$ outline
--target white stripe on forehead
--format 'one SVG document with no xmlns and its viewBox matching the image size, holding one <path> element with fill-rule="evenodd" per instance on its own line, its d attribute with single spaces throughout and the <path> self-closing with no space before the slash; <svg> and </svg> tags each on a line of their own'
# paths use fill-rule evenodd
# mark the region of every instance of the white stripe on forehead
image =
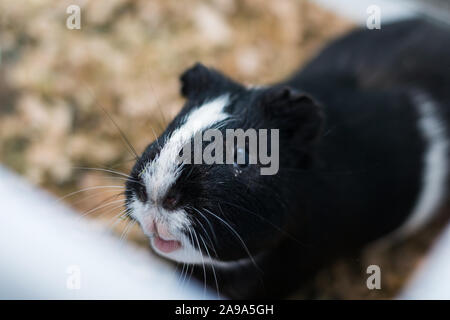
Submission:
<svg viewBox="0 0 450 320">
<path fill-rule="evenodd" d="M 182 126 L 172 132 L 159 154 L 151 163 L 146 166 L 142 175 L 142 179 L 146 186 L 150 199 L 156 202 L 158 198 L 162 198 L 177 179 L 180 173 L 180 168 L 177 161 L 178 156 L 183 146 L 193 138 L 196 133 L 206 129 L 228 117 L 224 110 L 229 101 L 229 95 L 223 95 L 207 102 L 187 115 Z"/>
</svg>

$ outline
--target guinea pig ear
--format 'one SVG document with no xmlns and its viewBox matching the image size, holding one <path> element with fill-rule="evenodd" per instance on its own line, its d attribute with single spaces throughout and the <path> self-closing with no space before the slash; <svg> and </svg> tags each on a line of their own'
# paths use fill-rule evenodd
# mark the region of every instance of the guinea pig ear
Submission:
<svg viewBox="0 0 450 320">
<path fill-rule="evenodd" d="M 304 143 L 314 142 L 319 136 L 322 130 L 323 116 L 321 108 L 310 96 L 288 86 L 282 86 L 269 89 L 265 93 L 262 100 L 263 107 L 265 115 L 272 124 L 273 128 L 280 128 L 280 133 L 283 131 L 289 135 L 300 139 Z"/>
<path fill-rule="evenodd" d="M 188 99 L 196 99 L 208 96 L 215 96 L 241 88 L 242 87 L 215 69 L 209 68 L 200 63 L 197 63 L 185 71 L 180 77 L 181 85 L 181 94 Z"/>
</svg>

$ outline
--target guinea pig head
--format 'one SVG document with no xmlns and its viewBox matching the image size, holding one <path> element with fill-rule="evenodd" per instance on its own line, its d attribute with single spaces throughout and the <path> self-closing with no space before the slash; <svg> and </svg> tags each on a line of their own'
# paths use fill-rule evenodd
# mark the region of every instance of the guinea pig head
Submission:
<svg viewBox="0 0 450 320">
<path fill-rule="evenodd" d="M 216 70 L 197 64 L 181 75 L 181 93 L 186 99 L 185 105 L 161 135 L 146 148 L 135 164 L 126 185 L 126 206 L 130 217 L 138 221 L 144 232 L 150 239 L 151 246 L 157 253 L 169 259 L 182 263 L 225 265 L 243 260 L 252 261 L 260 254 L 276 245 L 286 234 L 292 192 L 289 181 L 289 170 L 296 168 L 307 169 L 309 159 L 320 134 L 322 125 L 322 112 L 312 98 L 288 86 L 280 86 L 253 88 L 246 87 L 230 79 Z M 203 158 L 206 153 L 215 157 L 215 162 L 207 161 Z"/>
</svg>

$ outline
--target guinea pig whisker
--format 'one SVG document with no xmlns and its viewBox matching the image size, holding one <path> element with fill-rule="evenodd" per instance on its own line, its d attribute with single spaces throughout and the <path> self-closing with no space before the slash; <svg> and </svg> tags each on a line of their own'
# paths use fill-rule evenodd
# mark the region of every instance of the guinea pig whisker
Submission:
<svg viewBox="0 0 450 320">
<path fill-rule="evenodd" d="M 123 199 L 121 199 L 117 200 L 111 201 L 107 203 L 96 207 L 83 213 L 81 216 L 82 217 L 84 217 L 103 208 L 113 205 L 120 202 L 121 203 L 123 203 Z"/>
<path fill-rule="evenodd" d="M 137 161 L 139 158 L 139 157 L 135 149 L 126 136 L 122 130 L 118 125 L 108 111 L 100 105 L 99 106 L 102 110 L 107 116 L 111 121 L 118 131 L 124 143 L 128 150 L 135 158 Z"/>
<path fill-rule="evenodd" d="M 192 164 L 191 168 L 188 173 L 186 177 L 185 176 L 186 181 L 191 175 L 194 169 L 194 167 Z"/>
<path fill-rule="evenodd" d="M 202 264 L 204 276 L 204 289 L 203 293 L 205 297 L 206 294 L 206 286 L 207 282 L 206 271 L 205 262 L 202 254 L 200 254 L 201 260 L 202 260 Z M 197 233 L 194 229 L 193 232 L 193 233 L 196 239 L 197 244 L 200 252 L 201 253 L 201 247 L 198 238 Z"/>
<path fill-rule="evenodd" d="M 133 226 L 135 225 L 136 221 L 137 220 L 131 220 L 133 221 L 129 221 L 123 231 L 120 237 L 120 241 L 122 241 L 126 240 L 127 237 Z"/>
<path fill-rule="evenodd" d="M 218 255 L 215 249 L 214 244 L 211 239 L 203 225 L 199 220 L 194 217 L 194 218 L 199 226 L 200 226 L 205 234 L 206 238 L 207 237 L 212 249 L 217 257 Z"/>
<path fill-rule="evenodd" d="M 92 198 L 93 198 L 97 197 L 101 195 L 108 194 L 109 192 L 109 190 L 100 190 L 97 192 L 91 192 L 89 195 L 85 196 L 82 198 L 75 201 L 66 201 L 72 206 L 84 202 Z M 125 193 L 124 191 L 120 192 L 117 192 L 113 194 L 105 200 L 110 200 L 111 198 L 116 197 L 123 195 L 124 197 Z"/>
<path fill-rule="evenodd" d="M 189 280 L 187 276 L 189 271 L 191 267 L 191 266 L 189 263 L 185 262 L 183 262 L 183 267 L 181 273 L 181 274 L 178 281 L 179 281 L 181 289 L 182 287 L 183 289 L 188 282 L 189 284 Z"/>
<path fill-rule="evenodd" d="M 189 228 L 188 230 L 189 234 L 189 238 L 192 245 L 193 246 L 195 247 L 194 237 L 193 236 L 193 232 L 192 228 Z M 195 268 L 195 264 L 192 264 L 191 267 L 190 273 L 188 278 L 187 281 L 189 283 L 191 278 L 192 278 L 193 273 Z"/>
<path fill-rule="evenodd" d="M 112 173 L 118 175 L 131 179 L 133 179 L 133 177 L 122 172 L 117 171 L 103 168 L 84 167 L 73 167 L 74 169 L 83 170 L 90 170 L 106 172 Z"/>
<path fill-rule="evenodd" d="M 90 194 L 89 195 L 77 200 L 78 201 L 73 201 L 69 202 L 71 206 L 75 206 L 75 205 L 88 200 L 92 198 L 99 197 L 97 196 L 102 195 L 106 193 L 108 191 L 100 190 L 100 192 L 94 192 Z M 112 199 L 116 198 L 120 196 L 125 196 L 125 192 L 121 191 L 123 192 L 118 192 L 113 194 L 100 202 L 101 203 L 105 202 L 103 201 L 108 201 Z"/>
<path fill-rule="evenodd" d="M 154 129 L 152 127 L 151 129 L 154 136 L 155 140 L 156 141 L 159 148 L 160 150 L 161 148 L 161 144 L 160 146 L 159 140 L 156 134 Z"/>
<path fill-rule="evenodd" d="M 96 216 L 97 219 L 102 217 L 102 216 L 108 212 L 110 212 L 119 208 L 123 207 L 123 205 L 122 204 L 118 205 L 112 208 L 107 208 L 109 209 Z M 121 218 L 123 217 L 118 217 Z"/>
<path fill-rule="evenodd" d="M 124 217 L 128 217 L 129 211 L 129 209 L 126 209 L 120 212 L 116 215 L 111 218 L 109 223 L 108 226 L 109 229 L 114 229 L 119 222 L 124 220 L 121 218 Z M 112 223 L 111 221 L 112 219 Z"/>
<path fill-rule="evenodd" d="M 113 169 L 118 167 L 126 163 L 128 163 L 132 161 L 136 161 L 137 160 L 133 157 L 134 158 L 124 160 L 117 163 L 109 167 L 109 169 Z"/>
<path fill-rule="evenodd" d="M 234 207 L 238 209 L 242 210 L 246 212 L 254 215 L 259 218 L 263 221 L 267 223 L 271 226 L 276 230 L 285 235 L 299 244 L 303 246 L 307 246 L 306 245 L 292 235 L 287 232 L 287 231 L 282 229 L 260 215 L 245 208 L 235 204 L 225 201 L 221 200 L 221 202 Z"/>
<path fill-rule="evenodd" d="M 183 281 L 181 281 L 185 276 L 186 263 L 184 262 L 183 261 L 182 269 L 178 277 L 177 281 L 180 287 L 184 286 L 183 285 Z M 177 267 L 178 269 L 178 265 L 177 263 Z"/>
<path fill-rule="evenodd" d="M 194 210 L 198 213 L 199 213 L 202 218 L 207 222 L 211 231 L 212 236 L 214 237 L 215 243 L 217 243 L 217 237 L 215 232 L 214 231 L 213 227 L 211 223 L 203 213 L 199 210 L 193 207 L 189 207 L 191 206 L 188 207 Z M 206 235 L 209 237 L 207 231 L 202 227 L 204 230 Z M 198 220 L 197 220 L 201 226 L 202 225 Z M 210 242 L 213 243 L 211 240 L 210 238 Z"/>
<path fill-rule="evenodd" d="M 236 117 L 228 117 L 228 118 L 218 123 L 214 128 L 216 129 L 220 129 L 231 122 L 236 120 Z"/>
<path fill-rule="evenodd" d="M 138 183 L 142 183 L 140 181 L 130 178 L 121 177 L 111 176 L 103 176 L 105 177 L 101 177 L 99 178 L 108 179 L 112 179 L 126 181 L 130 181 Z"/>
<path fill-rule="evenodd" d="M 195 267 L 195 265 L 193 264 L 186 263 L 186 268 L 184 277 L 183 281 L 183 285 L 189 284 L 189 283 L 191 279 L 192 273 Z M 188 275 L 189 272 L 189 277 Z"/>
<path fill-rule="evenodd" d="M 127 151 L 135 157 L 135 161 L 139 159 L 139 157 L 135 149 L 121 129 L 107 110 L 106 110 L 98 101 L 96 106 L 100 108 L 106 115 L 110 120 L 118 131 L 121 137 L 123 142 L 127 149 Z M 95 95 L 93 90 L 89 87 L 86 88 L 88 92 L 92 97 L 94 101 L 95 99 Z"/>
<path fill-rule="evenodd" d="M 190 267 L 190 272 L 189 276 L 187 280 L 187 283 L 189 283 L 192 277 L 195 267 L 195 266 L 193 263 Z"/>
<path fill-rule="evenodd" d="M 110 221 L 108 225 L 106 226 L 111 227 L 111 220 L 113 220 L 114 224 L 117 221 L 123 221 L 124 218 L 128 217 L 128 215 L 130 211 L 130 209 L 126 209 L 122 210 L 118 213 L 111 217 L 109 221 Z"/>
<path fill-rule="evenodd" d="M 209 213 L 220 221 L 232 231 L 235 236 L 239 239 L 242 244 L 244 249 L 248 255 L 250 259 L 257 269 L 260 270 L 256 263 L 247 246 L 240 235 L 239 234 L 231 225 L 221 218 L 209 210 L 205 208 L 202 209 Z"/>
<path fill-rule="evenodd" d="M 162 110 L 162 107 L 158 98 L 155 92 L 152 84 L 149 78 L 148 81 L 150 88 L 152 94 L 156 103 L 157 108 L 161 116 L 160 120 L 162 120 L 162 124 L 159 120 L 157 123 L 160 128 L 160 130 L 164 130 L 165 126 L 166 128 L 168 124 L 168 122 Z"/>
<path fill-rule="evenodd" d="M 194 244 L 194 242 L 192 232 L 192 228 L 189 228 L 187 229 L 189 233 L 189 237 L 190 243 L 193 247 L 195 247 Z"/>
<path fill-rule="evenodd" d="M 105 189 L 109 188 L 114 189 L 125 189 L 125 187 L 123 186 L 118 186 L 112 185 L 114 186 L 95 186 L 84 188 L 80 190 L 72 192 L 61 197 L 57 199 L 56 198 L 56 202 L 60 202 L 65 199 L 73 196 L 82 192 L 84 192 L 97 189 Z"/>
<path fill-rule="evenodd" d="M 214 266 L 214 264 L 211 264 L 211 266 L 215 282 L 217 293 L 217 295 L 218 299 L 220 295 L 219 292 L 219 287 L 217 278 Z M 202 236 L 199 234 L 200 239 L 203 243 L 205 249 L 208 255 L 210 260 L 212 260 L 212 259 L 206 244 Z"/>
</svg>

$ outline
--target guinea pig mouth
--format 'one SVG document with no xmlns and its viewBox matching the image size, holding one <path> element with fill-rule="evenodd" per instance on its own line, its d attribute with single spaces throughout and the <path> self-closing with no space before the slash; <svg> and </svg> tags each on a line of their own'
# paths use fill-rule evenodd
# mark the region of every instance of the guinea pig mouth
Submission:
<svg viewBox="0 0 450 320">
<path fill-rule="evenodd" d="M 166 227 L 160 224 L 155 224 L 155 222 L 153 226 L 154 234 L 152 241 L 153 245 L 160 251 L 164 253 L 170 253 L 175 251 L 181 248 L 182 246 L 181 242 L 173 238 Z"/>
<path fill-rule="evenodd" d="M 181 242 L 176 240 L 166 240 L 162 238 L 157 235 L 153 238 L 153 243 L 155 247 L 159 250 L 164 253 L 170 253 L 175 251 L 181 248 Z"/>
</svg>

